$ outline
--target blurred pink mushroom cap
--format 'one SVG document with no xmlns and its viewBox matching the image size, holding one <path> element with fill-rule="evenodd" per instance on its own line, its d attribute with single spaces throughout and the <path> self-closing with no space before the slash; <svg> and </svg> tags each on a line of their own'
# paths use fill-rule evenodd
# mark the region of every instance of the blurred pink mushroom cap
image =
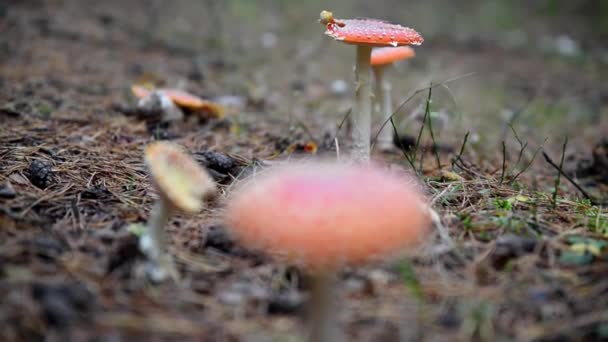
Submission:
<svg viewBox="0 0 608 342">
<path fill-rule="evenodd" d="M 288 261 L 315 269 L 329 269 L 351 264 L 356 264 L 409 249 L 422 241 L 426 235 L 430 222 L 423 197 L 414 178 L 404 173 L 393 172 L 373 165 L 354 165 L 323 162 L 309 162 L 279 167 L 265 172 L 249 180 L 232 195 L 225 215 L 227 226 L 244 246 L 289 259 Z"/>
</svg>

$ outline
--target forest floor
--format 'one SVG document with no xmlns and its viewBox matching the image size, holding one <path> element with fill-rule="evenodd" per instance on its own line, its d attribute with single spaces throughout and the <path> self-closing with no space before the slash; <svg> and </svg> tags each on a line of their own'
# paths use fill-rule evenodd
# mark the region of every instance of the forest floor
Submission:
<svg viewBox="0 0 608 342">
<path fill-rule="evenodd" d="M 322 27 L 317 27 L 318 39 L 296 51 L 278 50 L 266 59 L 252 52 L 248 64 L 217 52 L 199 53 L 197 49 L 146 35 L 145 30 L 126 25 L 143 20 L 140 12 L 127 8 L 95 12 L 78 1 L 22 1 L 0 9 L 0 325 L 1 341 L 121 341 L 125 340 L 302 341 L 305 335 L 304 311 L 308 290 L 300 271 L 239 247 L 224 230 L 220 216 L 221 200 L 195 216 L 176 215 L 167 227 L 181 279 L 152 285 L 140 272 L 145 258 L 139 253 L 133 224 L 145 223 L 155 195 L 143 163 L 142 149 L 153 140 L 168 139 L 183 146 L 214 175 L 225 195 L 235 179 L 274 160 L 336 156 L 334 136 L 348 150 L 348 127 L 337 130 L 352 101 L 335 77 L 351 80 L 350 65 L 332 56 L 335 43 L 322 39 Z M 340 275 L 340 324 L 353 341 L 427 340 L 550 341 L 608 338 L 608 142 L 608 110 L 607 65 L 600 57 L 565 63 L 541 54 L 520 54 L 480 38 L 455 42 L 437 37 L 419 59 L 437 55 L 435 62 L 412 62 L 413 75 L 427 83 L 426 69 L 448 64 L 452 73 L 437 74 L 432 107 L 456 100 L 461 117 L 441 127 L 441 108 L 431 110 L 440 135 L 436 152 L 421 119 L 410 120 L 415 129 L 402 135 L 415 137 L 421 126 L 425 129 L 420 147 L 391 153 L 373 152 L 376 160 L 411 169 L 403 153 L 414 159 L 415 172 L 420 176 L 450 238 L 436 237 L 429 248 L 410 258 L 344 270 Z M 135 102 L 129 86 L 142 82 L 179 87 L 226 105 L 229 113 L 222 119 L 186 116 L 186 121 L 160 125 L 129 114 Z M 467 111 L 483 112 L 499 100 L 504 116 L 468 118 Z M 426 110 L 428 90 L 423 87 L 416 93 L 413 110 Z M 485 87 L 466 72 L 480 73 L 501 86 Z M 305 64 L 318 55 L 317 68 Z M 273 35 L 266 35 L 262 43 L 272 45 Z M 564 136 L 572 138 L 562 155 Z M 501 87 L 510 89 L 508 95 L 495 93 Z M 559 102 L 575 93 L 575 102 Z M 326 69 L 331 78 L 320 81 Z"/>
</svg>

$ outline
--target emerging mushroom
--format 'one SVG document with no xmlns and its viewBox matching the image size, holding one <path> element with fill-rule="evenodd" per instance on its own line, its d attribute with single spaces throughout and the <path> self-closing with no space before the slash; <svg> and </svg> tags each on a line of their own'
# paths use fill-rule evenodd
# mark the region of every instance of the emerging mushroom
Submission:
<svg viewBox="0 0 608 342">
<path fill-rule="evenodd" d="M 391 117 L 393 111 L 392 107 L 391 90 L 391 85 L 389 81 L 385 79 L 384 74 L 385 68 L 398 61 L 415 57 L 415 50 L 408 46 L 392 47 L 377 48 L 373 49 L 371 57 L 371 63 L 374 73 L 376 81 L 376 96 L 377 100 L 380 104 L 380 109 L 382 121 L 381 122 L 383 126 L 378 136 L 378 147 L 382 150 L 389 150 L 393 148 L 393 129 L 389 123 L 386 123 Z"/>
<path fill-rule="evenodd" d="M 215 118 L 222 118 L 225 113 L 224 107 L 214 102 L 202 99 L 199 97 L 178 89 L 167 88 L 151 89 L 137 85 L 132 85 L 131 90 L 135 96 L 141 99 L 147 97 L 151 93 L 155 91 L 164 94 L 174 102 L 178 106 L 198 114 L 205 114 Z"/>
<path fill-rule="evenodd" d="M 340 164 L 324 162 L 309 162 L 279 167 L 257 176 L 232 194 L 225 216 L 227 228 L 232 230 L 238 241 L 251 248 L 263 251 L 304 267 L 314 279 L 310 302 L 311 320 L 310 341 L 335 341 L 337 332 L 332 320 L 332 292 L 335 272 L 342 266 L 362 263 L 369 260 L 397 253 L 417 244 L 425 237 L 430 220 L 421 195 L 411 177 L 368 164 Z"/>
<path fill-rule="evenodd" d="M 365 161 L 369 160 L 370 151 L 371 115 L 372 108 L 371 103 L 370 62 L 372 47 L 414 45 L 420 45 L 423 41 L 421 35 L 413 29 L 375 19 L 335 19 L 332 13 L 327 11 L 321 11 L 319 22 L 326 26 L 325 34 L 339 41 L 349 44 L 357 45 L 356 76 L 356 103 L 352 115 L 354 148 L 353 153 L 354 160 Z"/>
<path fill-rule="evenodd" d="M 159 91 L 152 91 L 144 97 L 140 98 L 137 104 L 137 108 L 144 117 L 155 119 L 160 118 L 161 122 L 179 121 L 183 120 L 184 114 L 182 110 L 175 104 L 171 98 L 164 93 Z"/>
<path fill-rule="evenodd" d="M 164 227 L 172 213 L 176 210 L 191 214 L 199 212 L 203 207 L 203 199 L 215 192 L 216 188 L 213 181 L 205 170 L 201 167 L 177 145 L 167 142 L 154 142 L 145 148 L 145 162 L 148 168 L 154 186 L 158 192 L 159 198 L 150 215 L 147 225 L 146 231 L 140 240 L 140 249 L 149 258 L 150 262 L 147 272 L 150 278 L 155 281 L 162 281 L 170 275 L 175 277 L 176 275 L 170 255 L 166 253 L 167 242 Z"/>
</svg>

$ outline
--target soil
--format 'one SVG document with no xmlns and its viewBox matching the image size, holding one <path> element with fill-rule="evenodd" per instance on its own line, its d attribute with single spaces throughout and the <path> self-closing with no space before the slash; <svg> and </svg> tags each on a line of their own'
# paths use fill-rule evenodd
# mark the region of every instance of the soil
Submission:
<svg viewBox="0 0 608 342">
<path fill-rule="evenodd" d="M 319 10 L 314 2 L 301 6 L 261 0 L 256 16 L 249 16 L 249 2 L 127 1 L 27 1 L 0 2 L 0 335 L 1 341 L 166 341 L 302 341 L 306 335 L 305 307 L 310 289 L 303 270 L 277 262 L 259 252 L 246 250 L 231 238 L 221 223 L 222 202 L 237 181 L 276 163 L 320 156 L 330 159 L 349 150 L 348 125 L 339 126 L 352 104 L 351 91 L 353 49 L 322 37 L 323 28 L 314 22 Z M 395 68 L 396 104 L 415 94 L 399 111 L 401 151 L 373 152 L 374 160 L 418 173 L 446 234 L 438 234 L 423 248 L 409 257 L 342 270 L 339 276 L 340 325 L 352 341 L 451 340 L 525 341 L 592 340 L 608 338 L 608 211 L 607 130 L 608 97 L 605 34 L 587 32 L 585 14 L 576 12 L 566 35 L 558 23 L 540 18 L 523 28 L 533 43 L 569 36 L 585 54 L 563 56 L 541 43 L 530 48 L 504 41 L 504 33 L 473 34 L 459 26 L 457 40 L 438 23 L 412 64 Z M 142 158 L 144 146 L 157 139 L 180 143 L 215 178 L 222 192 L 200 215 L 174 215 L 166 228 L 181 279 L 154 285 L 143 275 L 144 256 L 138 251 L 137 224 L 144 224 L 156 197 Z M 137 83 L 176 87 L 227 106 L 226 117 L 216 118 L 187 113 L 183 121 L 164 123 L 138 114 L 130 86 Z M 434 81 L 430 114 L 438 141 L 432 140 L 424 117 L 429 81 Z M 363 11 L 367 6 L 357 3 L 352 12 Z M 349 81 L 346 92 L 339 85 L 341 80 Z M 565 135 L 570 138 L 562 156 Z"/>
</svg>

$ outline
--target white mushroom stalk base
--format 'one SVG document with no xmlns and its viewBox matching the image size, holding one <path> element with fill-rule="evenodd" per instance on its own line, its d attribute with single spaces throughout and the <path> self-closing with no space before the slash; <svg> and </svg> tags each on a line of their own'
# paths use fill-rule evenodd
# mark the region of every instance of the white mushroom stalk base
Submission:
<svg viewBox="0 0 608 342">
<path fill-rule="evenodd" d="M 336 302 L 335 293 L 336 279 L 334 273 L 321 272 L 311 276 L 312 284 L 311 297 L 309 303 L 309 318 L 310 328 L 308 341 L 313 342 L 338 342 L 345 341 L 340 329 L 338 327 L 338 323 L 336 317 Z"/>
<path fill-rule="evenodd" d="M 377 139 L 377 145 L 380 150 L 385 151 L 390 150 L 394 148 L 393 140 L 394 132 L 390 119 L 393 113 L 391 94 L 392 87 L 390 83 L 385 79 L 384 74 L 385 66 L 379 66 L 374 68 L 374 71 L 376 83 L 376 98 L 380 105 L 380 109 L 381 125 L 381 129 Z"/>
<path fill-rule="evenodd" d="M 167 240 L 164 228 L 169 218 L 170 212 L 169 207 L 162 199 L 157 201 L 151 213 L 147 224 L 145 233 L 141 236 L 139 244 L 141 251 L 149 258 L 149 263 L 146 267 L 146 273 L 150 280 L 157 282 L 163 281 L 169 277 L 176 278 L 176 273 L 171 256 L 166 252 L 167 244 Z"/>
<path fill-rule="evenodd" d="M 365 162 L 370 160 L 371 113 L 372 112 L 371 97 L 371 87 L 370 78 L 371 68 L 370 63 L 372 48 L 368 46 L 357 45 L 357 58 L 355 74 L 356 74 L 356 102 L 354 110 L 352 112 L 352 129 L 353 147 L 352 156 L 353 160 Z"/>
</svg>

